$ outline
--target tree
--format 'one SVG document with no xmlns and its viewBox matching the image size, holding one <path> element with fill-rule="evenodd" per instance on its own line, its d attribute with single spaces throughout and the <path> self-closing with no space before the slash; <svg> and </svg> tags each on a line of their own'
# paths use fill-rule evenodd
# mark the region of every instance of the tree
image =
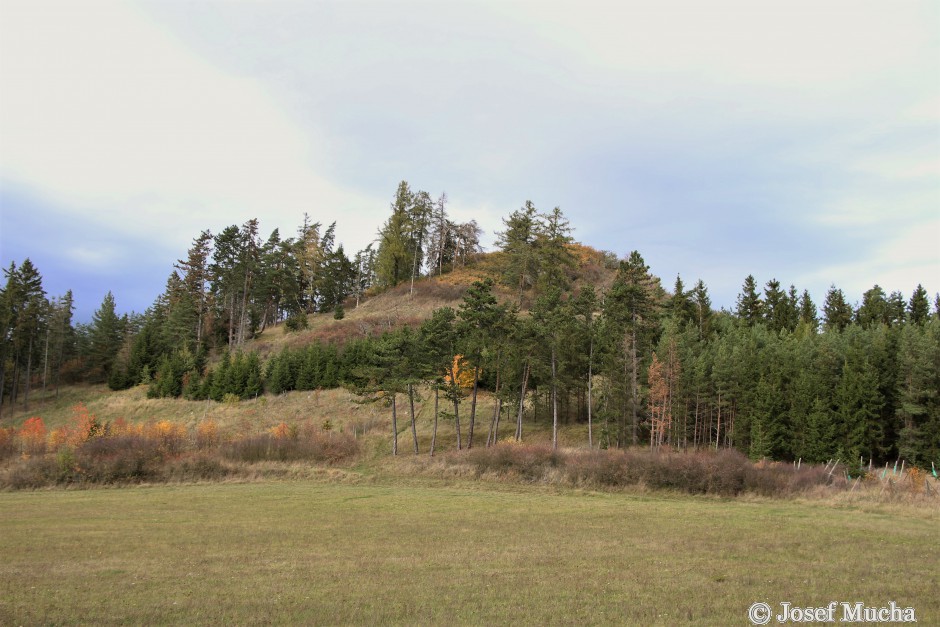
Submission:
<svg viewBox="0 0 940 627">
<path fill-rule="evenodd" d="M 710 334 L 712 313 L 710 298 L 706 286 L 700 278 L 696 283 L 691 292 L 691 301 L 694 312 L 694 318 L 698 331 L 699 339 L 704 339 Z"/>
<path fill-rule="evenodd" d="M 817 308 L 808 291 L 804 289 L 799 301 L 799 322 L 807 326 L 814 333 L 818 330 L 819 322 Z"/>
<path fill-rule="evenodd" d="M 576 264 L 576 260 L 570 249 L 572 241 L 570 224 L 559 207 L 555 207 L 551 213 L 539 217 L 537 223 L 536 250 L 538 259 L 536 264 L 539 271 L 538 281 L 541 289 L 551 286 L 557 286 L 563 290 L 569 289 L 569 280 L 567 274 Z"/>
<path fill-rule="evenodd" d="M 414 258 L 414 252 L 411 246 L 414 229 L 411 220 L 413 214 L 415 197 L 406 181 L 402 181 L 399 185 L 395 198 L 391 206 L 392 214 L 379 232 L 379 247 L 376 260 L 376 280 L 382 287 L 393 287 L 407 278 L 410 274 Z"/>
<path fill-rule="evenodd" d="M 525 290 L 534 286 L 538 275 L 538 260 L 536 250 L 536 242 L 538 234 L 537 211 L 531 201 L 526 201 L 524 207 L 515 211 L 503 220 L 505 230 L 497 234 L 497 244 L 505 255 L 506 259 L 503 271 L 503 280 L 507 285 L 517 288 L 520 304 Z"/>
<path fill-rule="evenodd" d="M 430 318 L 423 323 L 420 329 L 421 339 L 420 343 L 426 352 L 424 363 L 427 365 L 428 371 L 434 385 L 435 401 L 434 419 L 430 455 L 433 456 L 435 448 L 439 415 L 439 392 L 442 385 L 446 385 L 454 404 L 454 414 L 457 430 L 457 446 L 461 449 L 461 441 L 459 425 L 459 387 L 456 383 L 454 360 L 457 354 L 457 333 L 455 328 L 456 314 L 452 308 L 444 307 L 435 310 Z"/>
<path fill-rule="evenodd" d="M 747 326 L 751 326 L 761 320 L 763 315 L 763 304 L 757 292 L 756 286 L 756 282 L 753 275 L 748 275 L 746 278 L 742 288 L 742 293 L 738 296 L 736 311 L 738 318 L 744 322 Z"/>
<path fill-rule="evenodd" d="M 639 441 L 639 413 L 641 405 L 640 377 L 647 352 L 655 339 L 655 333 L 657 329 L 655 291 L 656 283 L 639 252 L 633 251 L 626 261 L 621 261 L 616 277 L 604 300 L 603 311 L 610 339 L 616 338 L 615 350 L 611 353 L 612 363 L 608 366 L 610 379 L 620 378 L 615 373 L 621 368 L 616 364 L 621 364 L 629 384 L 625 391 L 624 416 L 630 427 L 630 440 L 635 446 Z M 621 426 L 618 443 L 621 439 L 624 425 Z"/>
<path fill-rule="evenodd" d="M 89 362 L 91 367 L 101 372 L 103 380 L 107 380 L 110 375 L 117 354 L 123 341 L 123 321 L 117 316 L 114 295 L 109 291 L 104 298 L 100 307 L 94 312 L 91 325 Z"/>
<path fill-rule="evenodd" d="M 884 290 L 880 286 L 876 285 L 864 293 L 862 302 L 855 316 L 856 322 L 865 328 L 880 324 L 890 324 L 891 320 L 890 311 Z"/>
<path fill-rule="evenodd" d="M 542 340 L 541 345 L 547 354 L 550 367 L 550 387 L 552 410 L 552 448 L 557 450 L 558 438 L 558 392 L 561 367 L 559 363 L 559 358 L 564 340 L 570 335 L 573 317 L 570 310 L 562 300 L 562 290 L 556 285 L 549 285 L 537 299 L 532 312 L 532 318 L 536 325 L 537 332 Z"/>
<path fill-rule="evenodd" d="M 770 330 L 777 332 L 789 328 L 790 313 L 789 310 L 789 303 L 786 295 L 781 288 L 779 281 L 775 279 L 771 279 L 767 284 L 764 291 L 764 297 L 762 310 L 763 314 L 763 319 Z M 745 293 L 741 298 L 748 299 L 751 297 Z M 745 291 L 747 288 L 747 284 L 745 284 Z"/>
<path fill-rule="evenodd" d="M 833 284 L 827 293 L 823 308 L 824 326 L 827 331 L 842 331 L 852 322 L 854 315 L 852 308 L 847 302 L 841 289 L 837 289 Z"/>
<path fill-rule="evenodd" d="M 492 292 L 493 280 L 488 278 L 482 281 L 475 281 L 468 290 L 459 308 L 458 316 L 459 320 L 458 329 L 464 356 L 470 363 L 474 370 L 473 386 L 467 448 L 472 448 L 476 412 L 480 370 L 486 360 L 490 357 L 492 336 L 504 313 Z"/>
<path fill-rule="evenodd" d="M 929 317 L 929 301 L 926 290 L 919 283 L 913 293 L 908 308 L 908 317 L 911 322 L 918 325 L 924 325 L 927 321 Z"/>
<path fill-rule="evenodd" d="M 185 260 L 179 260 L 175 266 L 179 270 L 183 272 L 182 282 L 189 297 L 190 303 L 194 310 L 195 327 L 194 331 L 196 344 L 202 343 L 204 330 L 207 322 L 208 306 L 208 297 L 207 286 L 211 279 L 208 262 L 211 251 L 213 236 L 209 230 L 204 230 L 194 240 Z"/>
<path fill-rule="evenodd" d="M 575 314 L 580 325 L 578 331 L 581 338 L 580 345 L 581 349 L 580 354 L 587 356 L 587 379 L 586 384 L 587 392 L 588 444 L 592 449 L 594 445 L 593 430 L 593 380 L 595 357 L 595 348 L 598 326 L 595 319 L 595 313 L 599 304 L 596 292 L 592 285 L 588 285 L 581 289 L 573 305 Z M 582 346 L 587 343 L 587 350 Z"/>
</svg>

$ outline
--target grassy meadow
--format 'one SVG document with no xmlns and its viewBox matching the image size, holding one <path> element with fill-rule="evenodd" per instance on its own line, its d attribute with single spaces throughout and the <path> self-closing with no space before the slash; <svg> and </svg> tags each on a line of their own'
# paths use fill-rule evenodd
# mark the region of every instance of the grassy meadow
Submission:
<svg viewBox="0 0 940 627">
<path fill-rule="evenodd" d="M 747 608 L 757 600 L 819 606 L 830 601 L 860 601 L 880 607 L 891 601 L 915 607 L 920 624 L 940 623 L 940 597 L 936 595 L 940 557 L 940 518 L 935 510 L 873 506 L 863 509 L 801 502 L 632 495 L 488 485 L 413 481 L 407 484 L 297 481 L 0 493 L 0 624 L 314 623 L 319 624 L 435 623 L 486 624 L 628 623 L 633 624 L 747 624 Z"/>
</svg>

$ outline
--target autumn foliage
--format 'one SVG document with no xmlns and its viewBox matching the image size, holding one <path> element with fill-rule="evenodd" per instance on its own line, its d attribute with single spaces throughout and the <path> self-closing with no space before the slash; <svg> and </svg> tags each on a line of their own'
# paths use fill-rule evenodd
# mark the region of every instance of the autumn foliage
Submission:
<svg viewBox="0 0 940 627">
<path fill-rule="evenodd" d="M 474 378 L 474 372 L 473 368 L 463 356 L 459 354 L 453 357 L 453 362 L 449 372 L 445 375 L 445 382 L 452 386 L 456 380 L 457 387 L 468 389 L 473 386 Z"/>
<path fill-rule="evenodd" d="M 48 431 L 41 417 L 28 418 L 20 428 L 0 429 L 0 460 L 15 460 L 0 465 L 0 487 L 31 488 L 59 484 L 105 484 L 217 479 L 242 469 L 231 464 L 271 461 L 334 463 L 347 459 L 358 452 L 358 443 L 354 437 L 308 424 L 300 426 L 282 422 L 257 435 L 243 430 L 238 435 L 222 433 L 214 421 L 205 420 L 191 429 L 181 423 L 165 420 L 131 424 L 122 418 L 104 424 L 82 403 L 73 408 L 71 420 L 64 426 Z"/>
</svg>

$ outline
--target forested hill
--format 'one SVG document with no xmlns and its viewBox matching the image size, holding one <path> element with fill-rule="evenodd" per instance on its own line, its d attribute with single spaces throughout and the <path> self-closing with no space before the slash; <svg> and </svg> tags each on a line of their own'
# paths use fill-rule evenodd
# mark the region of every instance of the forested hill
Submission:
<svg viewBox="0 0 940 627">
<path fill-rule="evenodd" d="M 81 381 L 106 381 L 115 389 L 147 384 L 151 396 L 221 400 L 343 385 L 363 395 L 412 393 L 416 386 L 431 385 L 443 393 L 453 419 L 474 422 L 478 393 L 495 399 L 508 420 L 521 421 L 537 403 L 553 425 L 574 420 L 588 423 L 588 444 L 599 446 L 736 447 L 754 458 L 887 461 L 900 457 L 923 467 L 940 461 L 940 295 L 931 302 L 923 286 L 908 296 L 873 286 L 856 306 L 834 285 L 819 309 L 807 292 L 771 279 L 762 287 L 748 275 L 733 311 L 714 311 L 701 280 L 689 288 L 679 278 L 665 291 L 637 250 L 621 258 L 573 242 L 569 223 L 560 209 L 541 213 L 530 202 L 506 217 L 494 252 L 482 254 L 477 224 L 451 221 L 444 196 L 436 200 L 401 183 L 375 243 L 351 256 L 334 241 L 334 228 L 305 219 L 293 238 L 276 229 L 264 240 L 257 220 L 196 236 L 188 253 L 172 267 L 165 290 L 144 314 L 119 317 L 109 293 L 89 325 L 73 325 L 71 297 L 47 298 L 39 272 L 28 259 L 7 269 L 0 305 L 0 409 L 28 408 L 30 391 Z"/>
</svg>

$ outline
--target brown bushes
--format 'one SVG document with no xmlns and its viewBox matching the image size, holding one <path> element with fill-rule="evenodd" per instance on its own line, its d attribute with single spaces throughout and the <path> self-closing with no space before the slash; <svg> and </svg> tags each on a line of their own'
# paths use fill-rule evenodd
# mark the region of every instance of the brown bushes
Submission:
<svg viewBox="0 0 940 627">
<path fill-rule="evenodd" d="M 742 454 L 734 450 L 681 452 L 632 449 L 624 451 L 552 451 L 550 447 L 501 443 L 494 447 L 473 450 L 467 454 L 453 453 L 444 457 L 450 465 L 469 465 L 478 477 L 486 473 L 533 482 L 538 481 L 588 487 L 615 488 L 632 486 L 676 491 L 685 493 L 730 496 L 748 493 L 770 496 L 793 496 L 830 483 L 830 478 L 823 468 L 807 465 L 798 470 L 791 465 L 782 463 L 753 464 Z"/>
<path fill-rule="evenodd" d="M 39 439 L 41 421 L 37 421 L 19 430 L 0 430 L 0 460 L 7 459 L 6 467 L 0 467 L 0 486 L 17 489 L 61 485 L 92 485 L 215 480 L 248 472 L 246 465 L 264 461 L 289 462 L 336 463 L 358 454 L 358 443 L 353 437 L 308 425 L 287 427 L 283 423 L 268 433 L 226 437 L 210 422 L 200 424 L 191 432 L 182 425 L 168 421 L 131 425 L 122 420 L 102 425 L 82 407 L 75 425 L 56 430 L 48 435 L 45 440 Z"/>
</svg>

